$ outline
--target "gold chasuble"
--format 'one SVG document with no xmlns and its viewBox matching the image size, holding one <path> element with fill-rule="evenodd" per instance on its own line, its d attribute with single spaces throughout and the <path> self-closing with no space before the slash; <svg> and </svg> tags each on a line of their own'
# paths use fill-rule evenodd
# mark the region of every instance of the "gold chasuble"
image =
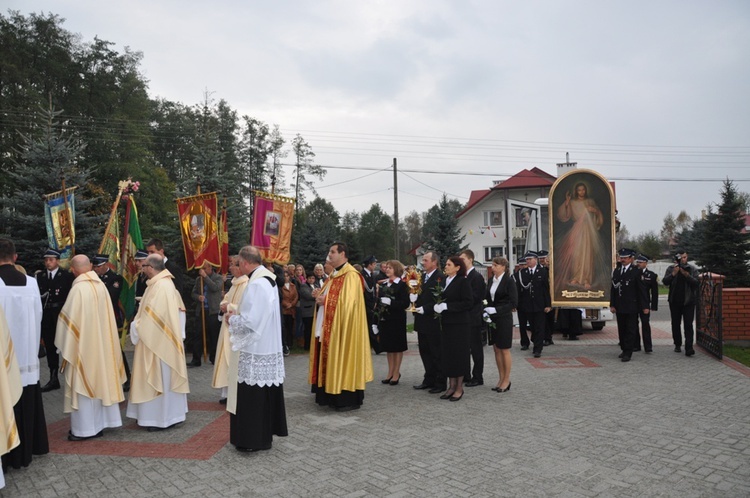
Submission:
<svg viewBox="0 0 750 498">
<path fill-rule="evenodd" d="M 3 308 L 0 306 L 0 362 L 0 418 L 0 455 L 7 453 L 20 444 L 19 436 L 16 425 L 14 413 L 14 407 L 21 397 L 22 391 L 20 372 Z"/>
<path fill-rule="evenodd" d="M 360 273 L 347 262 L 339 271 L 335 272 L 326 282 L 321 292 L 325 293 L 324 316 L 320 337 L 321 347 L 317 355 L 317 348 L 311 348 L 309 371 L 309 383 L 325 389 L 328 394 L 339 394 L 344 391 L 364 390 L 367 382 L 373 381 L 373 374 L 364 298 L 364 280 Z M 311 340 L 313 345 L 318 340 L 314 325 Z M 318 305 L 312 322 L 317 325 Z"/>
<path fill-rule="evenodd" d="M 64 414 L 78 409 L 78 396 L 82 395 L 89 398 L 101 400 L 103 406 L 110 406 L 124 400 L 122 385 L 126 379 L 118 333 L 112 302 L 106 286 L 94 271 L 89 271 L 80 275 L 74 280 L 71 290 L 61 311 L 57 323 L 55 345 L 61 352 L 63 363 L 59 371 L 65 375 L 65 387 Z"/>
<path fill-rule="evenodd" d="M 171 386 L 167 387 L 171 392 L 189 394 L 189 388 L 179 311 L 185 310 L 183 302 L 172 281 L 172 274 L 166 269 L 147 281 L 147 287 L 140 303 L 139 310 L 133 321 L 139 338 L 134 351 L 134 358 L 129 401 L 133 403 L 144 403 L 154 399 L 165 392 L 162 380 L 160 360 L 171 368 Z"/>
<path fill-rule="evenodd" d="M 212 381 L 212 387 L 217 388 L 227 387 L 229 384 L 229 378 L 231 347 L 230 336 L 227 322 L 222 320 L 215 360 L 215 366 Z M 242 299 L 245 290 L 249 281 L 248 276 L 242 275 L 243 276 L 233 278 L 231 287 L 225 296 L 222 302 L 227 304 L 227 309 L 236 312 Z"/>
</svg>

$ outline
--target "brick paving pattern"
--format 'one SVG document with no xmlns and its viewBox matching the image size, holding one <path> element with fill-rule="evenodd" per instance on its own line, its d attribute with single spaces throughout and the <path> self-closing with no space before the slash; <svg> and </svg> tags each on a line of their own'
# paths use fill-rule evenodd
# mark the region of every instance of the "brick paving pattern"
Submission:
<svg viewBox="0 0 750 498">
<path fill-rule="evenodd" d="M 387 369 L 385 355 L 373 356 L 375 382 L 369 384 L 362 410 L 340 414 L 315 404 L 307 383 L 307 356 L 295 354 L 287 358 L 286 403 L 290 436 L 275 439 L 271 451 L 248 454 L 236 452 L 228 443 L 229 419 L 210 384 L 211 367 L 190 368 L 190 411 L 185 425 L 150 434 L 125 418 L 123 428 L 106 431 L 102 439 L 75 443 L 66 441 L 69 419 L 62 414 L 62 390 L 43 395 L 50 434 L 51 454 L 35 458 L 28 469 L 8 470 L 2 497 L 29 496 L 189 496 L 428 496 L 432 498 L 454 496 L 663 496 L 686 497 L 750 496 L 750 369 L 700 353 L 692 358 L 673 352 L 668 322 L 654 322 L 654 354 L 635 353 L 630 363 L 619 362 L 615 326 L 611 323 L 598 333 L 587 330 L 580 341 L 565 341 L 559 338 L 537 360 L 514 344 L 511 392 L 497 394 L 489 389 L 497 383 L 497 373 L 490 347 L 485 349 L 485 385 L 468 389 L 460 402 L 447 402 L 410 386 L 421 381 L 422 368 L 412 333 L 398 387 L 379 384 Z"/>
</svg>

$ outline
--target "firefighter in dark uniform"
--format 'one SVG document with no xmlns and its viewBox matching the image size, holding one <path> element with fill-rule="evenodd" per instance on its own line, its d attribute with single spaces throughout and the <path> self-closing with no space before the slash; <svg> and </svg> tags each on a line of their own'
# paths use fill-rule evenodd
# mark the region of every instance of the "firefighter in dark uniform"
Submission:
<svg viewBox="0 0 750 498">
<path fill-rule="evenodd" d="M 543 344 L 545 346 L 554 345 L 553 336 L 555 328 L 556 316 L 558 312 L 559 308 L 552 308 L 549 312 L 545 314 L 545 332 Z M 549 274 L 549 267 L 550 269 L 549 258 L 549 252 L 545 250 L 538 251 L 539 261 L 539 266 L 546 269 Z"/>
<path fill-rule="evenodd" d="M 111 299 L 117 326 L 121 335 L 124 322 L 124 313 L 119 301 L 121 292 L 123 287 L 123 277 L 112 270 L 107 263 L 109 262 L 109 256 L 105 254 L 97 254 L 92 260 L 94 270 L 107 288 Z M 123 387 L 124 392 L 129 392 L 131 375 L 128 362 L 123 350 L 122 352 L 124 366 L 127 377 L 127 380 Z"/>
<path fill-rule="evenodd" d="M 517 312 L 520 338 L 521 350 L 528 350 L 530 343 L 529 336 L 527 332 L 528 320 L 525 313 L 518 307 Z M 525 255 L 518 258 L 516 267 L 515 267 L 512 275 L 517 287 L 517 295 L 520 296 L 521 288 L 519 282 L 519 277 L 520 271 L 526 268 L 526 260 Z"/>
<path fill-rule="evenodd" d="M 40 291 L 43 308 L 43 314 L 41 328 L 41 334 L 45 345 L 47 362 L 50 372 L 50 380 L 40 389 L 44 392 L 60 389 L 60 383 L 58 378 L 59 358 L 54 344 L 58 317 L 72 286 L 74 278 L 70 273 L 59 266 L 60 252 L 50 248 L 44 255 L 44 262 L 46 270 L 37 273 L 37 281 Z"/>
<path fill-rule="evenodd" d="M 134 314 L 136 314 L 139 308 L 140 301 L 146 289 L 147 285 L 146 283 L 148 279 L 141 270 L 142 265 L 149 254 L 144 250 L 138 249 L 134 256 L 134 261 L 138 271 L 137 278 L 135 282 L 135 290 L 134 294 L 135 298 L 135 309 Z"/>
<path fill-rule="evenodd" d="M 658 298 L 659 298 L 657 277 L 656 273 L 648 270 L 647 265 L 650 258 L 640 253 L 635 260 L 639 270 L 639 289 L 641 293 L 641 301 L 643 308 L 639 310 L 639 316 L 641 324 L 641 332 L 643 344 L 643 348 L 646 353 L 651 353 L 653 349 L 652 343 L 650 321 L 650 311 L 658 311 Z M 637 335 L 637 341 L 635 351 L 640 351 L 641 347 L 641 337 Z"/>
<path fill-rule="evenodd" d="M 542 354 L 546 323 L 546 314 L 551 311 L 551 297 L 549 287 L 548 269 L 538 266 L 538 254 L 532 250 L 525 255 L 527 267 L 518 273 L 518 284 L 520 288 L 518 310 L 522 312 L 528 320 L 532 336 L 531 341 L 533 345 L 533 356 L 538 359 Z"/>
<path fill-rule="evenodd" d="M 380 354 L 382 351 L 377 335 L 373 334 L 372 326 L 375 322 L 375 311 L 377 300 L 377 285 L 375 273 L 375 268 L 378 262 L 375 256 L 371 255 L 362 262 L 363 268 L 361 272 L 364 282 L 364 299 L 365 303 L 369 337 L 371 347 L 376 354 Z"/>
<path fill-rule="evenodd" d="M 633 351 L 637 344 L 638 338 L 638 313 L 644 309 L 641 303 L 641 293 L 639 289 L 639 276 L 640 272 L 633 263 L 636 251 L 622 248 L 618 254 L 622 263 L 621 268 L 615 269 L 612 275 L 611 297 L 610 302 L 611 312 L 616 314 L 619 340 L 622 352 L 619 356 L 624 363 L 630 361 Z"/>
</svg>

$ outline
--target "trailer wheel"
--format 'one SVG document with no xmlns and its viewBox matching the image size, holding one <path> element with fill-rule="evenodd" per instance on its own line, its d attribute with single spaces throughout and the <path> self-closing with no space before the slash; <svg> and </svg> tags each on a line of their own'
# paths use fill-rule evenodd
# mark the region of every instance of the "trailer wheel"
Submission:
<svg viewBox="0 0 750 498">
<path fill-rule="evenodd" d="M 605 322 L 603 321 L 592 321 L 591 324 L 592 330 L 597 331 L 599 331 L 603 329 L 605 324 Z"/>
</svg>

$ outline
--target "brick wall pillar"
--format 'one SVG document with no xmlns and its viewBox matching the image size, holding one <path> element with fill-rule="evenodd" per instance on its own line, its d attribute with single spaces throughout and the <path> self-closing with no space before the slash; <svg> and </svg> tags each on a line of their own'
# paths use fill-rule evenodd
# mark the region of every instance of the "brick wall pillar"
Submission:
<svg viewBox="0 0 750 498">
<path fill-rule="evenodd" d="M 722 308 L 723 318 L 723 338 L 725 342 L 732 342 L 745 341 L 750 344 L 750 288 L 723 288 L 723 304 Z"/>
</svg>

